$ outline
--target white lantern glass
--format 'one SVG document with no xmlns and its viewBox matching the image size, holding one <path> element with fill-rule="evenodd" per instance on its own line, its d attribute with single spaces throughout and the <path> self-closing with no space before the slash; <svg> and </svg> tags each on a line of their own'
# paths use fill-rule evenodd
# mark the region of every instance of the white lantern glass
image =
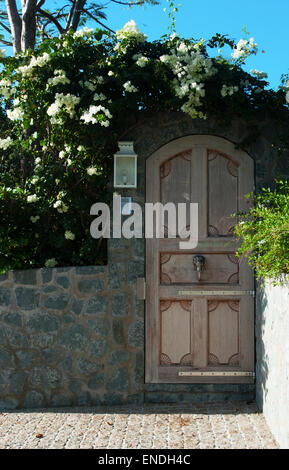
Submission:
<svg viewBox="0 0 289 470">
<path fill-rule="evenodd" d="M 119 188 L 137 188 L 137 156 L 134 152 L 133 147 L 133 142 L 119 142 L 118 144 L 120 150 L 114 156 L 114 187 Z"/>
</svg>

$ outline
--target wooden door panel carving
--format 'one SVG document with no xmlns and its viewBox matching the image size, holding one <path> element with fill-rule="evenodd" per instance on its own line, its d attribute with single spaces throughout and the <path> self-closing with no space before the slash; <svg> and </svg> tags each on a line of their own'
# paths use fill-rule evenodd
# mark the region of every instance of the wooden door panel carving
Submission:
<svg viewBox="0 0 289 470">
<path fill-rule="evenodd" d="M 253 274 L 246 261 L 237 259 L 235 253 L 237 246 L 231 231 L 236 219 L 230 215 L 247 209 L 249 203 L 243 196 L 253 190 L 253 163 L 250 157 L 223 139 L 210 136 L 188 136 L 167 144 L 150 157 L 147 162 L 147 202 L 177 203 L 184 202 L 198 203 L 199 229 L 199 243 L 195 250 L 180 250 L 179 239 L 147 239 L 146 246 L 147 295 L 146 300 L 146 381 L 158 383 L 196 382 L 201 383 L 253 383 L 254 359 L 254 300 L 251 294 L 254 288 Z M 196 254 L 204 256 L 205 263 L 199 279 L 192 259 Z M 218 376 L 210 376 L 213 370 Z"/>
<path fill-rule="evenodd" d="M 202 254 L 205 258 L 204 270 L 202 272 L 200 282 L 198 279 L 197 272 L 194 266 L 193 260 L 194 253 L 188 254 L 161 253 L 160 264 L 160 282 L 162 285 L 177 284 L 188 284 L 192 283 L 200 285 L 203 284 L 238 284 L 239 280 L 239 264 L 238 260 L 234 255 L 234 253 L 221 253 L 215 254 L 204 252 Z"/>
</svg>

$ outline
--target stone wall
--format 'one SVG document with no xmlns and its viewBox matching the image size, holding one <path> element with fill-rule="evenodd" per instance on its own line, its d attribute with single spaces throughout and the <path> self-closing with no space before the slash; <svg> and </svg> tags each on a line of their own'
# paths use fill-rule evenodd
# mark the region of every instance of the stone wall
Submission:
<svg viewBox="0 0 289 470">
<path fill-rule="evenodd" d="M 144 249 L 144 240 L 133 240 L 115 239 L 108 242 L 108 265 L 103 267 L 85 267 L 57 268 L 10 272 L 0 278 L 0 407 L 12 408 L 71 405 L 176 402 L 180 401 L 197 402 L 236 400 L 252 400 L 255 396 L 255 386 L 248 384 L 181 384 L 144 384 L 144 301 L 136 300 L 136 278 L 145 276 Z M 199 134 L 218 135 L 238 144 L 248 136 L 248 123 L 233 120 L 229 128 L 218 128 L 213 121 L 193 120 L 181 113 L 166 113 L 151 115 L 143 113 L 127 122 L 128 130 L 119 139 L 134 141 L 134 148 L 138 156 L 138 189 L 118 191 L 124 196 L 130 196 L 141 205 L 145 202 L 145 163 L 147 158 L 160 147 L 170 141 L 186 135 Z M 256 124 L 260 132 L 259 137 L 245 149 L 255 160 L 257 186 L 271 181 L 275 173 L 284 173 L 288 170 L 284 167 L 289 159 L 280 159 L 271 144 L 277 135 L 269 123 L 260 121 Z"/>
<path fill-rule="evenodd" d="M 256 315 L 256 350 L 257 354 L 256 375 L 256 389 L 257 402 L 260 408 L 263 412 L 271 430 L 281 447 L 285 448 L 289 448 L 289 283 L 279 286 L 274 286 L 268 281 L 264 286 L 258 288 Z"/>
<path fill-rule="evenodd" d="M 144 385 L 144 302 L 135 298 L 135 278 L 143 276 L 143 262 L 138 244 L 133 244 L 133 251 L 139 255 L 139 259 L 132 253 L 127 241 L 112 240 L 109 249 L 109 263 L 107 267 L 52 268 L 27 271 L 14 271 L 2 276 L 0 286 L 0 408 L 25 408 L 58 406 L 166 402 L 188 401 L 192 402 L 213 401 L 225 401 L 233 398 L 251 400 L 254 395 L 254 385 Z M 112 261 L 113 257 L 122 258 L 122 261 Z"/>
</svg>

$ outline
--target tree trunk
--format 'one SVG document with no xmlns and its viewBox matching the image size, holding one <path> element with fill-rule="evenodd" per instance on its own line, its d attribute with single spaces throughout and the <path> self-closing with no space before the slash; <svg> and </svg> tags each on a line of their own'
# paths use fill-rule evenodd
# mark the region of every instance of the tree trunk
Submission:
<svg viewBox="0 0 289 470">
<path fill-rule="evenodd" d="M 36 0 L 22 0 L 22 23 L 21 46 L 21 51 L 25 51 L 30 48 L 30 49 L 34 49 L 35 45 L 36 29 Z"/>
<path fill-rule="evenodd" d="M 21 41 L 22 23 L 17 9 L 16 0 L 5 0 L 6 4 L 7 12 L 10 25 L 11 29 L 11 33 L 13 45 L 14 55 L 20 52 L 21 50 Z"/>
</svg>

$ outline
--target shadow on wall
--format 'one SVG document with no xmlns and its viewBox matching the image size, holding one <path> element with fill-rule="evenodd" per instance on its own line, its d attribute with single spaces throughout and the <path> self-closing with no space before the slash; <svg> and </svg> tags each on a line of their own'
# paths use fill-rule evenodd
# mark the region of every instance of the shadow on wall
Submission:
<svg viewBox="0 0 289 470">
<path fill-rule="evenodd" d="M 257 287 L 256 310 L 256 323 L 255 327 L 256 343 L 256 400 L 260 410 L 263 410 L 264 399 L 266 398 L 268 392 L 267 383 L 269 371 L 268 365 L 269 361 L 268 355 L 267 355 L 264 341 L 265 315 L 266 309 L 268 304 L 268 300 L 265 287 L 259 280 Z"/>
</svg>

